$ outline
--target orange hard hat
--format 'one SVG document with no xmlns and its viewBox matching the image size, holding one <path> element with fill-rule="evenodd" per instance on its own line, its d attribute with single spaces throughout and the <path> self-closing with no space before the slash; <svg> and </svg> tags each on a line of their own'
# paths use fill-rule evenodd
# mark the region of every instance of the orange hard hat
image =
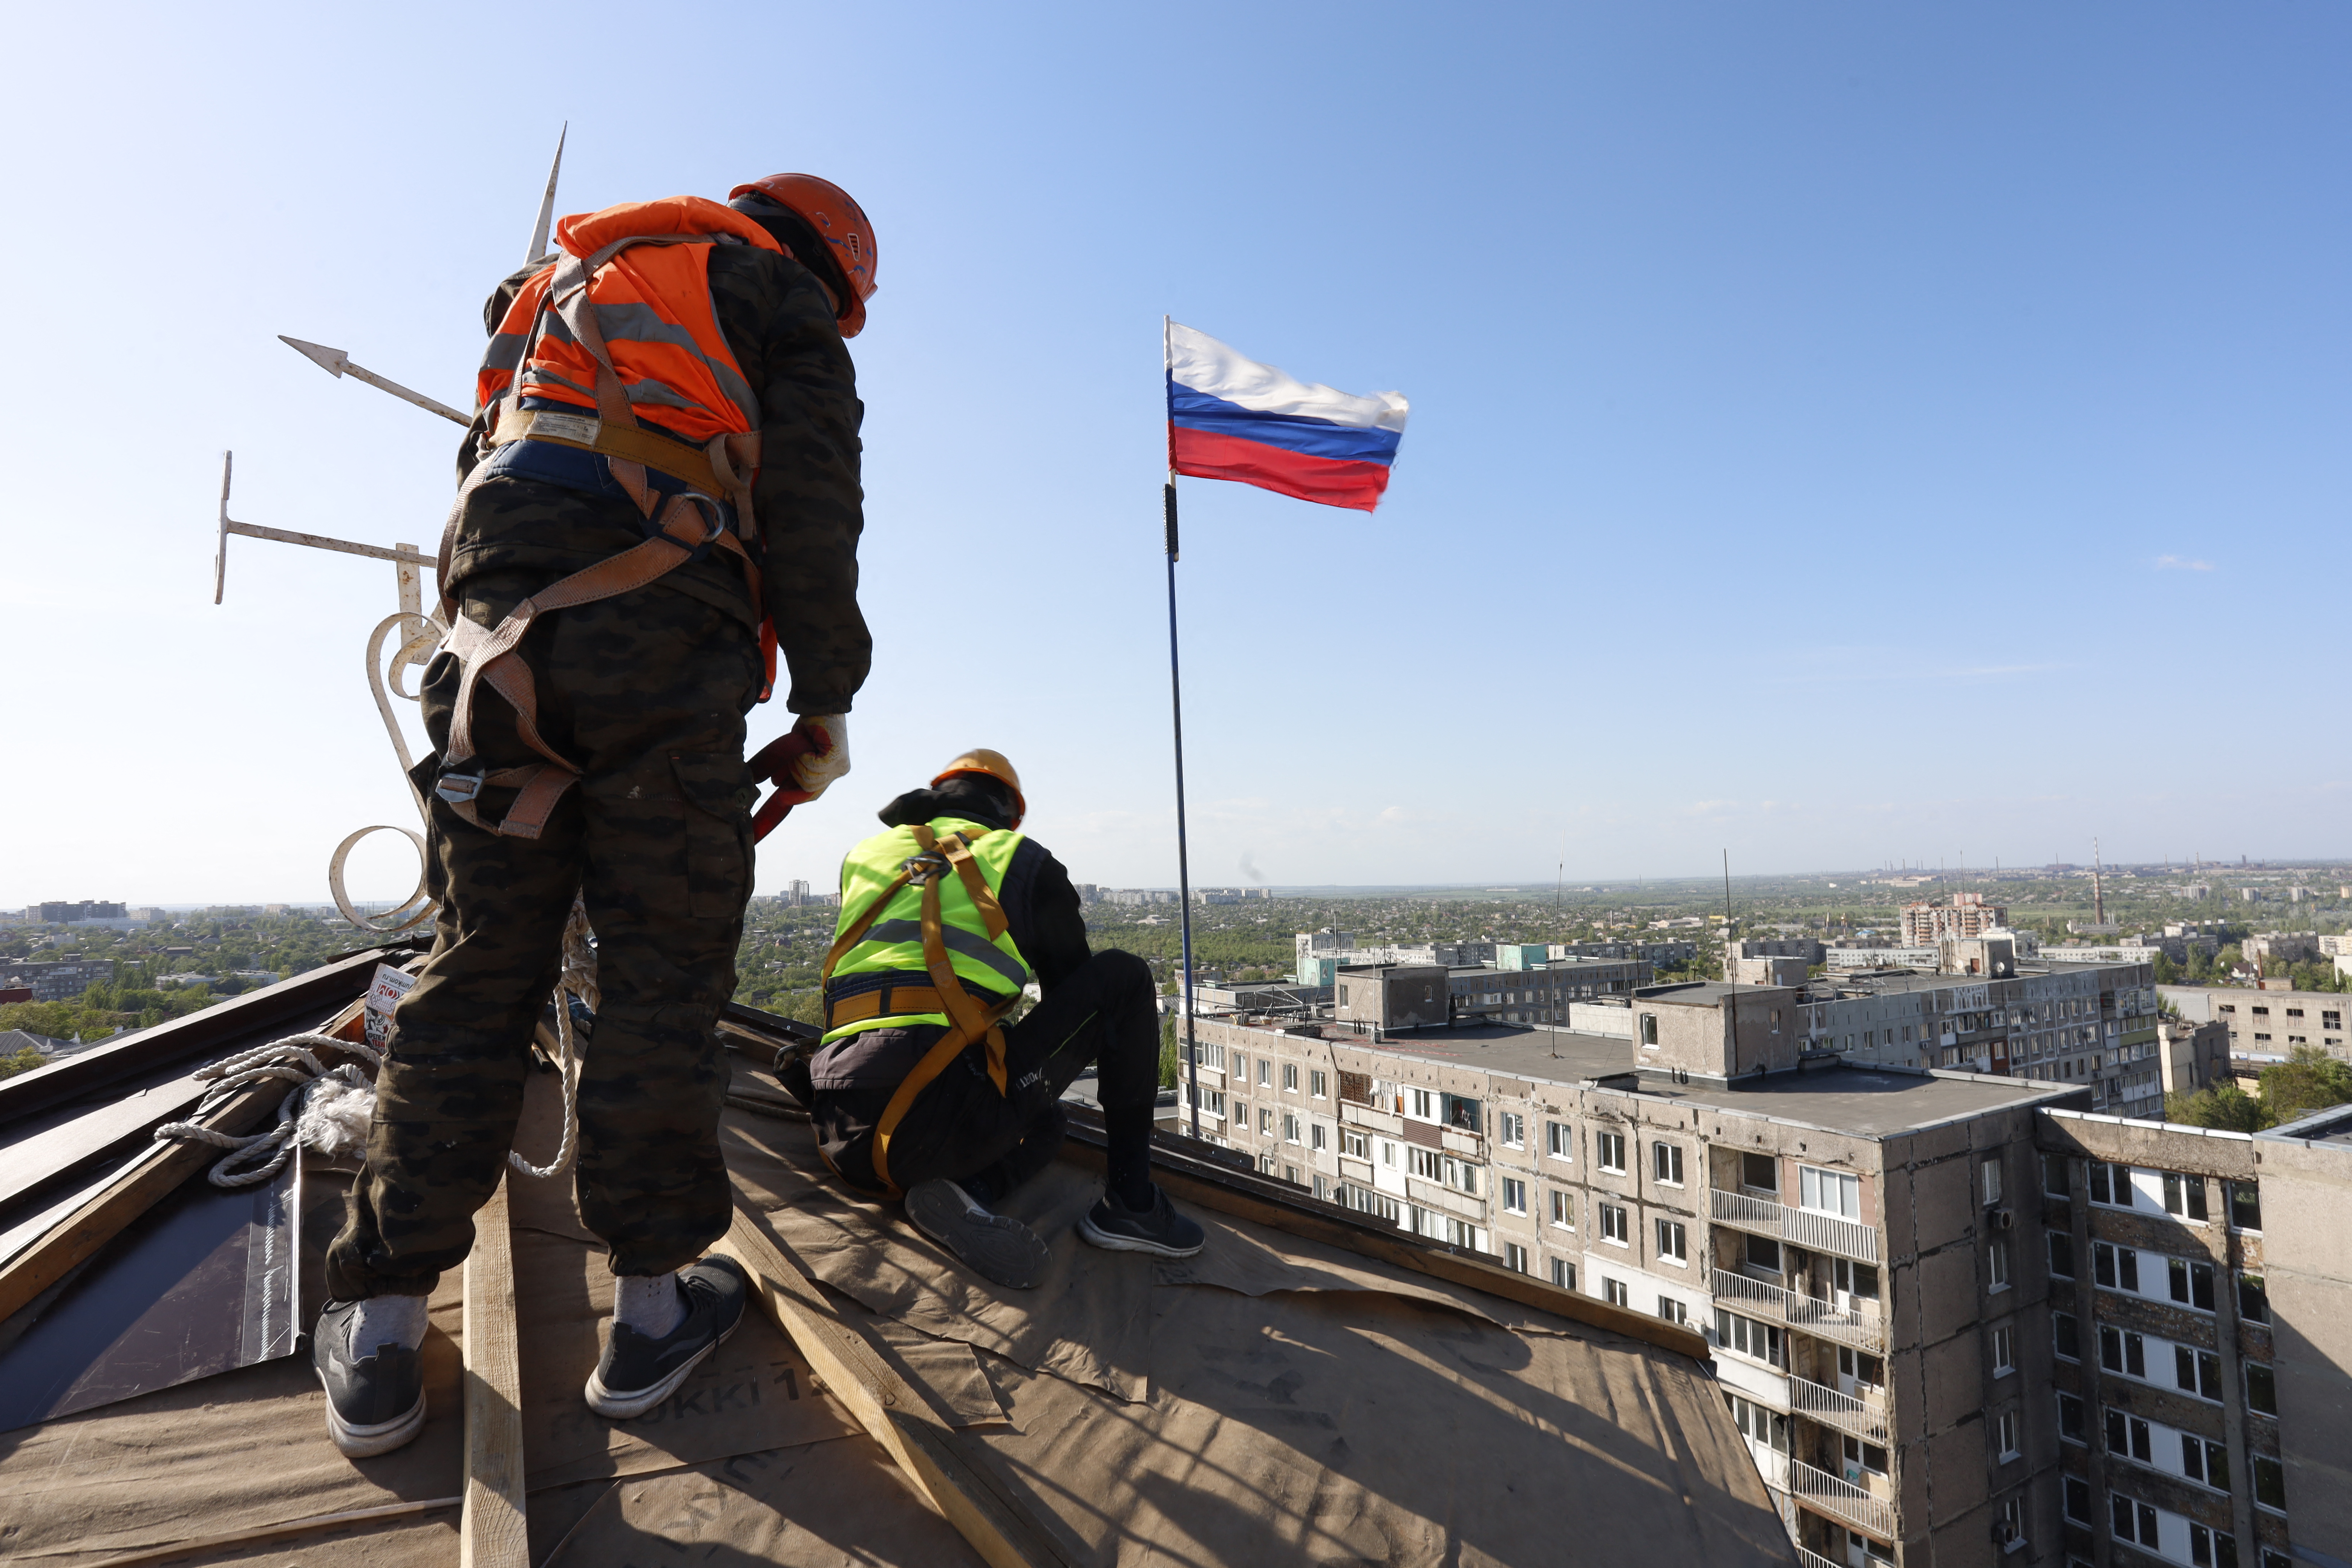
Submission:
<svg viewBox="0 0 2352 1568">
<path fill-rule="evenodd" d="M 730 201 L 754 193 L 766 196 L 800 216 L 829 247 L 833 260 L 848 284 L 851 297 L 839 301 L 838 319 L 844 338 L 857 336 L 866 321 L 865 301 L 876 291 L 876 247 L 872 226 L 858 204 L 838 186 L 820 177 L 803 174 L 780 174 L 736 186 L 729 194 Z"/>
<path fill-rule="evenodd" d="M 1016 816 L 1025 817 L 1025 804 L 1017 773 L 1003 753 L 986 748 L 973 748 L 963 752 L 947 765 L 930 783 L 934 788 L 952 776 L 976 775 L 992 778 L 1008 787 L 1013 793 Z"/>
</svg>

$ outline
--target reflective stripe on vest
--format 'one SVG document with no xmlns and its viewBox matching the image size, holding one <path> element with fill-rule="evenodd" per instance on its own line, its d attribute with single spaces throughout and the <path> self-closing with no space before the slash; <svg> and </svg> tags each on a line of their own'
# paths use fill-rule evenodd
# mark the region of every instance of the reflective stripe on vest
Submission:
<svg viewBox="0 0 2352 1568">
<path fill-rule="evenodd" d="M 939 879 L 942 939 L 951 968 L 969 989 L 999 1001 L 1017 994 L 1031 978 L 1031 971 L 1009 931 L 991 942 L 982 916 L 960 877 L 950 871 Z M 852 984 L 860 975 L 899 972 L 919 976 L 925 968 L 919 921 L 922 893 L 919 886 L 900 887 L 856 945 L 837 963 L 826 985 L 827 1004 L 862 994 L 898 997 L 901 991 L 876 992 L 869 983 Z M 850 929 L 899 874 L 905 861 L 921 852 L 911 826 L 887 831 L 857 845 L 844 860 L 837 933 Z M 997 892 L 1024 836 L 961 818 L 944 816 L 927 825 L 937 834 L 961 832 L 976 837 L 970 850 L 992 895 Z M 845 1021 L 824 1036 L 825 1043 L 875 1028 L 951 1024 L 945 1011 L 885 1013 Z"/>
<path fill-rule="evenodd" d="M 588 297 L 630 404 L 642 421 L 702 447 L 715 435 L 749 433 L 760 427 L 759 402 L 719 330 L 709 282 L 708 259 L 719 236 L 788 255 L 758 222 L 712 201 L 684 196 L 612 206 L 593 214 L 568 216 L 557 227 L 562 250 L 587 258 L 617 241 L 634 237 L 692 237 L 686 243 L 631 245 L 600 267 L 590 282 Z M 551 264 L 528 279 L 494 333 L 478 376 L 477 407 L 487 407 L 511 389 L 520 366 L 521 395 L 595 411 L 595 363 L 555 314 L 540 310 L 556 267 Z"/>
</svg>

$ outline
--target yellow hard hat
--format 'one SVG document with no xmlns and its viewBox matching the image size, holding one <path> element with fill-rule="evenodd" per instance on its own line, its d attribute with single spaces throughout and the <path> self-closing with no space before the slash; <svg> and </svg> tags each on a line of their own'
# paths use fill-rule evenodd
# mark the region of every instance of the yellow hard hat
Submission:
<svg viewBox="0 0 2352 1568">
<path fill-rule="evenodd" d="M 954 775 L 978 775 L 992 778 L 1009 787 L 1013 793 L 1016 815 L 1025 818 L 1025 802 L 1017 773 L 1011 763 L 1003 753 L 988 748 L 971 748 L 961 753 L 946 766 L 931 782 L 934 788 Z"/>
</svg>

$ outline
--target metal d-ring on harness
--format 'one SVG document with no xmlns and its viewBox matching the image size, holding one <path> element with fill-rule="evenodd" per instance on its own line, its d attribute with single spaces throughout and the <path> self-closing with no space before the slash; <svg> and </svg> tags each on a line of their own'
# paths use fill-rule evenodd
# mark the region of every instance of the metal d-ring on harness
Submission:
<svg viewBox="0 0 2352 1568">
<path fill-rule="evenodd" d="M 937 835 L 925 824 L 911 829 L 921 852 L 902 861 L 898 874 L 839 935 L 823 964 L 823 978 L 828 982 L 840 960 L 862 942 L 877 918 L 902 889 L 913 885 L 922 892 L 919 921 L 924 965 L 951 1025 L 894 1091 L 875 1128 L 872 1164 L 877 1177 L 894 1196 L 901 1191 L 887 1172 L 889 1141 L 918 1095 L 974 1041 L 984 1042 L 988 1077 L 1001 1096 L 1007 1092 L 1006 1044 L 1001 1022 L 1021 997 L 1018 992 L 993 1004 L 984 1004 L 966 989 L 947 954 L 939 885 L 950 869 L 959 874 L 992 943 L 1007 930 L 1004 914 L 971 849 L 990 829 Z"/>
<path fill-rule="evenodd" d="M 741 540 L 725 528 L 719 498 L 692 489 L 670 497 L 665 506 L 646 481 L 646 443 L 660 440 L 638 427 L 588 293 L 595 271 L 632 245 L 689 242 L 697 237 L 651 236 L 618 239 L 586 258 L 565 256 L 549 282 L 521 354 L 526 366 L 551 312 L 595 360 L 596 421 L 579 420 L 589 447 L 597 449 L 602 433 L 626 434 L 632 457 L 607 452 L 606 466 L 648 524 L 648 537 L 636 546 L 562 579 L 518 604 L 494 629 L 465 618 L 445 590 L 442 609 L 450 628 L 440 650 L 459 659 L 461 674 L 436 794 L 465 821 L 497 834 L 536 839 L 560 799 L 583 776 L 581 768 L 550 746 L 538 732 L 535 680 L 518 648 L 539 615 L 619 595 L 644 587 L 718 545 L 735 554 L 746 574 L 753 603 L 762 603 L 760 572 Z M 517 734 L 545 761 L 519 767 L 486 771 L 477 762 L 472 723 L 478 688 L 485 681 L 513 708 Z M 442 541 L 440 579 L 446 586 L 458 521 L 470 490 L 487 473 L 487 466 L 477 467 L 453 505 Z M 505 817 L 495 825 L 481 818 L 477 803 L 483 789 L 497 787 L 520 792 Z M 525 427 L 521 400 L 525 377 L 519 372 L 500 405 L 499 426 Z M 749 496 L 736 470 L 712 463 L 719 487 Z M 711 453 L 724 453 L 723 437 L 712 443 Z"/>
</svg>

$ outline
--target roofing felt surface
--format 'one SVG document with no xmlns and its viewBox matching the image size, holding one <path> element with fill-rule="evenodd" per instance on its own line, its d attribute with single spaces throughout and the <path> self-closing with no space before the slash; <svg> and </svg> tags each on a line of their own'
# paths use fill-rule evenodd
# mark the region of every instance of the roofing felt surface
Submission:
<svg viewBox="0 0 2352 1568">
<path fill-rule="evenodd" d="M 1003 1205 L 1049 1240 L 1054 1262 L 1041 1289 L 1023 1293 L 989 1287 L 905 1226 L 896 1208 L 849 1194 L 819 1164 L 807 1124 L 740 1058 L 722 1138 L 740 1204 L 849 1319 L 877 1335 L 962 1442 L 1048 1524 L 1066 1562 L 1091 1563 L 1551 1563 L 1573 1557 L 1788 1564 L 1794 1552 L 1705 1365 L 1652 1344 L 1223 1213 L 1198 1211 L 1210 1240 L 1197 1258 L 1165 1262 L 1086 1247 L 1070 1228 L 1100 1187 L 1077 1163 L 1058 1163 Z M 580 1225 L 568 1183 L 509 1180 L 531 1563 L 572 1568 L 664 1562 L 961 1565 L 979 1560 L 815 1379 L 793 1342 L 756 1315 L 667 1404 L 628 1424 L 594 1419 L 579 1402 L 611 1295 L 601 1247 Z M 81 1568 L 121 1554 L 170 1551 L 178 1563 L 335 1558 L 346 1568 L 443 1568 L 453 1560 L 464 1452 L 457 1392 L 464 1327 L 456 1270 L 435 1293 L 425 1355 L 430 1419 L 415 1445 L 376 1459 L 346 1461 L 329 1444 L 307 1355 L 284 1356 L 0 1435 L 0 1563 Z M 552 1079 L 535 1074 L 519 1148 L 542 1158 L 557 1138 Z M 358 1511 L 337 1530 L 257 1544 L 253 1532 Z M 325 1226 L 310 1226 L 302 1248 L 313 1270 Z"/>
<path fill-rule="evenodd" d="M 1969 1076 L 1937 1076 L 1875 1070 L 1862 1066 L 1836 1066 L 1744 1079 L 1734 1085 L 1681 1084 L 1644 1076 L 1642 1092 L 1740 1114 L 1763 1116 L 1865 1137 L 1882 1137 L 1979 1113 L 2042 1101 L 2057 1102 L 2082 1089 L 2077 1084 Z"/>
</svg>

